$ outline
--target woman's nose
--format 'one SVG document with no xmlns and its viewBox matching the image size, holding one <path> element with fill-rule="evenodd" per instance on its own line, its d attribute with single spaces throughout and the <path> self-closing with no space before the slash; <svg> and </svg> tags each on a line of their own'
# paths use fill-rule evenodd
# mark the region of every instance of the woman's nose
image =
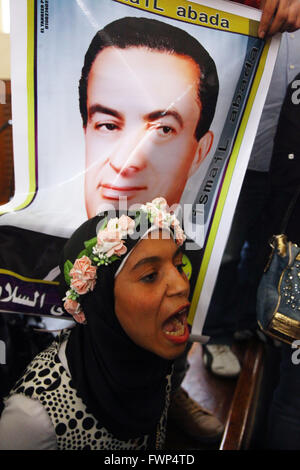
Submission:
<svg viewBox="0 0 300 470">
<path fill-rule="evenodd" d="M 190 288 L 189 281 L 187 277 L 184 272 L 178 270 L 177 266 L 173 266 L 171 270 L 170 269 L 169 274 L 167 282 L 168 286 L 168 290 L 167 292 L 169 296 L 179 295 L 182 296 L 188 297 Z"/>
</svg>

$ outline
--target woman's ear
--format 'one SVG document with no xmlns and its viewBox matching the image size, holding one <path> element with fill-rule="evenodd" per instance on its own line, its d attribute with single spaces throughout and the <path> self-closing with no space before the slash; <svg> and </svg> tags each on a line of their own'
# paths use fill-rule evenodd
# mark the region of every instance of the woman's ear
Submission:
<svg viewBox="0 0 300 470">
<path fill-rule="evenodd" d="M 213 132 L 209 130 L 210 131 L 206 132 L 199 141 L 198 144 L 193 163 L 191 165 L 188 177 L 191 177 L 199 168 L 201 163 L 203 162 L 210 151 L 213 143 L 214 137 L 214 136 Z"/>
</svg>

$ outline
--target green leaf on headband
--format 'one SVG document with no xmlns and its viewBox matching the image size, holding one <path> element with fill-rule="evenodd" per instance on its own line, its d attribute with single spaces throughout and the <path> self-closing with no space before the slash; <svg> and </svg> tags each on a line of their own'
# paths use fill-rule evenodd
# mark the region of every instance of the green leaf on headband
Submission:
<svg viewBox="0 0 300 470">
<path fill-rule="evenodd" d="M 96 245 L 97 241 L 97 237 L 95 237 L 89 240 L 84 242 L 86 255 L 87 256 L 89 257 L 92 253 L 92 250 L 95 245 Z"/>
<path fill-rule="evenodd" d="M 88 253 L 89 252 L 85 249 L 84 249 L 78 254 L 77 259 L 83 258 L 81 257 L 85 256 L 89 256 Z"/>
<path fill-rule="evenodd" d="M 68 260 L 64 263 L 64 277 L 67 284 L 70 285 L 71 281 L 70 272 L 73 267 L 72 261 Z"/>
</svg>

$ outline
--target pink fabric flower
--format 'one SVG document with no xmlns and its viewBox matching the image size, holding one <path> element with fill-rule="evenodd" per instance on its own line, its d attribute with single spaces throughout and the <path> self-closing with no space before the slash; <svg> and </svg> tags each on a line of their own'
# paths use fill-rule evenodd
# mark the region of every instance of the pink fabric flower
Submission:
<svg viewBox="0 0 300 470">
<path fill-rule="evenodd" d="M 85 316 L 83 312 L 83 311 L 80 310 L 80 305 L 77 301 L 70 299 L 66 299 L 66 300 L 64 303 L 64 307 L 67 312 L 73 316 L 74 320 L 78 322 L 79 323 L 84 323 L 85 321 Z"/>
<path fill-rule="evenodd" d="M 175 224 L 174 229 L 176 242 L 180 247 L 183 244 L 186 239 L 186 237 L 183 230 L 182 229 L 179 224 Z"/>
<path fill-rule="evenodd" d="M 115 243 L 120 241 L 121 239 L 121 234 L 119 231 L 115 230 L 110 230 L 104 229 L 106 230 L 99 231 L 97 237 L 97 243 L 99 246 L 103 246 L 106 243 Z"/>
<path fill-rule="evenodd" d="M 94 289 L 96 282 L 96 277 L 97 267 L 93 266 L 92 265 L 91 261 L 86 255 L 81 258 L 76 260 L 73 267 L 70 272 L 70 275 L 72 279 L 70 285 L 80 296 Z"/>
<path fill-rule="evenodd" d="M 77 301 L 67 298 L 64 303 L 64 307 L 67 312 L 72 315 L 78 313 L 80 306 L 80 305 Z"/>
<path fill-rule="evenodd" d="M 159 209 L 166 210 L 167 206 L 167 202 L 165 198 L 161 197 L 158 197 L 152 200 L 152 204 L 159 207 Z"/>
<path fill-rule="evenodd" d="M 119 228 L 120 226 L 121 231 L 128 232 L 133 232 L 134 228 L 135 228 L 135 224 L 134 220 L 124 214 L 119 218 L 118 223 Z"/>
<path fill-rule="evenodd" d="M 109 249 L 106 254 L 108 258 L 115 254 L 115 255 L 119 256 L 123 255 L 127 252 L 127 248 L 124 244 L 124 241 L 122 240 L 117 244 L 113 246 Z"/>
<path fill-rule="evenodd" d="M 106 228 L 106 229 L 99 231 L 97 237 L 97 249 L 99 253 L 103 253 L 109 258 L 115 254 L 119 256 L 123 255 L 127 252 L 127 248 L 124 244 L 124 240 L 122 240 L 122 236 L 123 236 L 130 232 L 132 233 L 134 229 L 135 225 L 134 220 L 124 214 L 119 218 L 110 219 Z"/>
<path fill-rule="evenodd" d="M 73 315 L 74 320 L 79 323 L 84 324 L 82 323 L 86 323 L 86 319 L 83 311 L 81 311 L 77 314 Z"/>
<path fill-rule="evenodd" d="M 164 212 L 160 210 L 159 210 L 154 218 L 153 222 L 156 227 L 163 228 L 164 224 Z"/>
</svg>

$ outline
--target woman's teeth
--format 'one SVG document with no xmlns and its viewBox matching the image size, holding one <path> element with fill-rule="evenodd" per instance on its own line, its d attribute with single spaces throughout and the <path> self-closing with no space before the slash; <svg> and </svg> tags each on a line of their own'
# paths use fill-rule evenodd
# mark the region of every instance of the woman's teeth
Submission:
<svg viewBox="0 0 300 470">
<path fill-rule="evenodd" d="M 173 330 L 169 331 L 166 329 L 164 329 L 164 333 L 168 335 L 177 336 L 181 336 L 184 334 L 185 330 L 185 326 L 183 322 L 177 318 L 174 318 L 172 321 L 172 329 Z"/>
</svg>

